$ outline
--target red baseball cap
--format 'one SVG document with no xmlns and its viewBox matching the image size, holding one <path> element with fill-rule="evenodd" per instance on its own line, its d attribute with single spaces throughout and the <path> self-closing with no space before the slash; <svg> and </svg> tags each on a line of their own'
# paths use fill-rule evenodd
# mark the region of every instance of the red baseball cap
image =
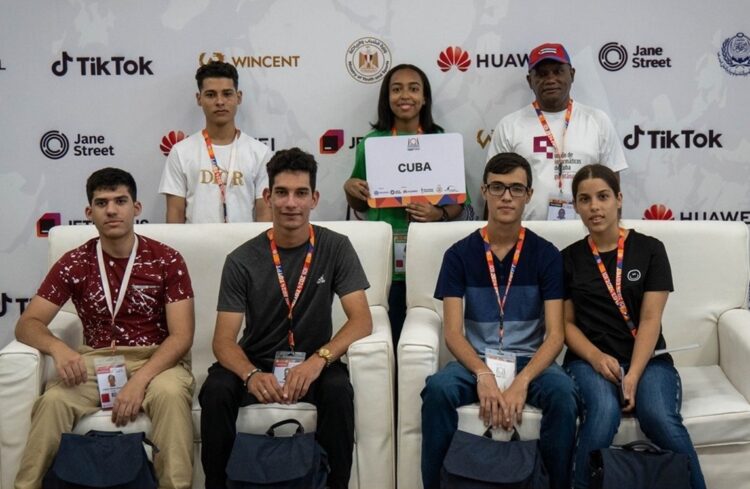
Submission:
<svg viewBox="0 0 750 489">
<path fill-rule="evenodd" d="M 531 50 L 529 57 L 529 72 L 539 63 L 546 60 L 551 60 L 571 65 L 570 57 L 562 44 L 554 43 L 546 43 L 538 46 Z"/>
</svg>

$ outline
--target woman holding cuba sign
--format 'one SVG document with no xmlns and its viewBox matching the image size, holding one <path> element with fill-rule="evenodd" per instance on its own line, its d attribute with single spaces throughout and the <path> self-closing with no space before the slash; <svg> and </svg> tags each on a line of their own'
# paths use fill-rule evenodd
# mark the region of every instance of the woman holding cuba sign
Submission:
<svg viewBox="0 0 750 489">
<path fill-rule="evenodd" d="M 692 489 L 705 489 L 705 483 L 696 453 L 680 413 L 682 397 L 680 378 L 669 353 L 656 351 L 665 349 L 665 341 L 661 331 L 662 317 L 669 293 L 673 288 L 670 264 L 663 244 L 657 239 L 620 226 L 622 196 L 617 176 L 607 166 L 596 164 L 582 167 L 571 182 L 575 208 L 590 235 L 562 250 L 566 290 L 565 311 L 565 331 L 568 348 L 563 364 L 577 384 L 584 403 L 584 412 L 574 462 L 574 488 L 589 488 L 589 456 L 591 452 L 610 446 L 618 429 L 623 412 L 635 414 L 645 435 L 661 448 L 688 456 Z"/>
<path fill-rule="evenodd" d="M 380 137 L 443 133 L 443 128 L 434 122 L 431 114 L 432 98 L 430 83 L 424 72 L 414 65 L 401 64 L 392 68 L 384 77 L 379 93 L 377 122 L 371 125 L 373 129 L 357 146 L 355 164 L 351 177 L 345 182 L 344 189 L 349 206 L 356 212 L 366 212 L 367 220 L 388 222 L 392 227 L 394 238 L 394 261 L 393 280 L 389 297 L 389 316 L 393 333 L 394 345 L 398 340 L 406 311 L 404 266 L 407 229 L 410 221 L 421 222 L 446 221 L 458 218 L 462 213 L 462 204 L 451 204 L 438 206 L 425 202 L 412 202 L 403 207 L 370 207 L 367 200 L 372 198 L 367 180 L 365 145 L 366 139 Z"/>
</svg>

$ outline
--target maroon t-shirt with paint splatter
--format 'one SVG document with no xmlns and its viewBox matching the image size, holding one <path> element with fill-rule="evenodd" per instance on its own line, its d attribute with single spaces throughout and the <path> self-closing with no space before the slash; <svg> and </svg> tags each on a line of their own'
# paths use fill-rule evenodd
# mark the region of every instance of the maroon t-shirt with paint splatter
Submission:
<svg viewBox="0 0 750 489">
<path fill-rule="evenodd" d="M 113 338 L 118 346 L 145 346 L 161 344 L 168 335 L 165 304 L 194 297 L 191 282 L 185 262 L 177 251 L 159 242 L 139 235 L 137 252 L 127 290 L 113 327 L 103 290 L 96 254 L 97 237 L 65 254 L 53 265 L 36 294 L 60 306 L 71 299 L 83 324 L 84 343 L 93 348 L 109 347 Z M 109 282 L 113 306 L 117 299 L 128 258 L 114 258 L 104 253 L 104 260 Z"/>
</svg>

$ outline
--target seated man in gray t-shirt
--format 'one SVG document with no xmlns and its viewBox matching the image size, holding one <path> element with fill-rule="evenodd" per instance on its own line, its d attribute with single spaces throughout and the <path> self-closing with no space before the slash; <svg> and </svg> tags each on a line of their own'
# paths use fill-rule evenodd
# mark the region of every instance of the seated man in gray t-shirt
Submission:
<svg viewBox="0 0 750 489">
<path fill-rule="evenodd" d="M 354 421 L 353 392 L 346 367 L 339 359 L 353 342 L 371 333 L 372 322 L 364 290 L 370 286 L 349 238 L 322 227 L 310 225 L 309 214 L 320 198 L 315 186 L 317 164 L 312 156 L 296 148 L 277 152 L 267 165 L 270 188 L 264 190 L 264 198 L 272 211 L 273 227 L 234 250 L 226 259 L 221 281 L 213 346 L 218 362 L 212 366 L 200 393 L 201 415 L 202 459 L 208 489 L 225 487 L 227 463 L 235 437 L 235 424 L 239 407 L 257 403 L 294 403 L 302 401 L 316 404 L 318 412 L 317 439 L 328 454 L 331 468 L 328 483 L 331 488 L 347 488 L 352 462 Z M 289 356 L 290 352 L 303 353 L 305 360 L 293 367 L 281 366 L 283 386 L 273 372 L 276 355 Z M 334 293 L 339 296 L 348 320 L 332 339 L 332 302 Z M 239 341 L 235 342 L 244 318 L 247 324 Z"/>
</svg>

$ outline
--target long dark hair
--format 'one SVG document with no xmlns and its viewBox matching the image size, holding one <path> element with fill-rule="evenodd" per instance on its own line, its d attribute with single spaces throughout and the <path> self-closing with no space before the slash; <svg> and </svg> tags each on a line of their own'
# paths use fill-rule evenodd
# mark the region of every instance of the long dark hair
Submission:
<svg viewBox="0 0 750 489">
<path fill-rule="evenodd" d="M 425 134 L 443 132 L 443 128 L 434 122 L 431 113 L 432 100 L 431 87 L 428 79 L 425 73 L 419 68 L 411 64 L 399 64 L 388 71 L 383 80 L 380 88 L 378 104 L 378 119 L 376 123 L 371 123 L 371 127 L 377 130 L 384 131 L 391 130 L 394 125 L 395 118 L 390 106 L 389 96 L 390 86 L 390 82 L 394 73 L 400 70 L 407 69 L 415 71 L 421 77 L 425 102 L 419 113 L 420 124 Z"/>
<path fill-rule="evenodd" d="M 621 193 L 620 184 L 614 171 L 602 164 L 590 164 L 582 167 L 578 170 L 573 179 L 571 185 L 574 200 L 576 199 L 580 183 L 584 180 L 597 178 L 603 180 L 610 188 L 616 196 Z"/>
</svg>

